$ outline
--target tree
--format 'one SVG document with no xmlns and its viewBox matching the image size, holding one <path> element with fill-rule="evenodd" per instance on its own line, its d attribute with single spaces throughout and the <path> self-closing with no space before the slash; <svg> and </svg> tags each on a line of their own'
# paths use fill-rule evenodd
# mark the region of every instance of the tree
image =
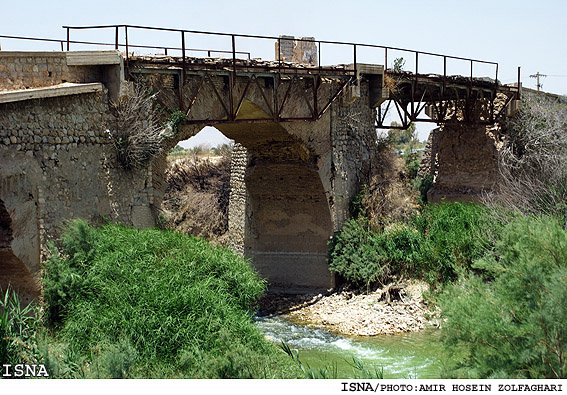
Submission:
<svg viewBox="0 0 567 395">
<path fill-rule="evenodd" d="M 416 127 L 413 122 L 406 130 L 393 128 L 388 130 L 388 140 L 393 147 L 399 149 L 404 149 L 408 144 L 412 143 L 417 144 L 418 141 Z M 402 126 L 398 123 L 394 121 L 390 125 L 397 127 Z"/>
<path fill-rule="evenodd" d="M 476 262 L 473 267 L 484 270 L 484 277 L 472 276 L 448 288 L 439 300 L 445 320 L 442 331 L 445 345 L 465 356 L 450 374 L 457 376 L 464 374 L 469 377 L 494 378 L 567 378 L 567 372 L 567 308 L 567 234 L 554 219 L 544 217 L 536 218 L 524 217 L 509 224 L 501 233 L 501 237 L 492 254 Z"/>
<path fill-rule="evenodd" d="M 405 59 L 404 61 L 403 57 L 399 57 L 401 58 L 396 58 L 394 61 L 394 71 L 397 72 L 402 72 L 405 64 Z"/>
</svg>

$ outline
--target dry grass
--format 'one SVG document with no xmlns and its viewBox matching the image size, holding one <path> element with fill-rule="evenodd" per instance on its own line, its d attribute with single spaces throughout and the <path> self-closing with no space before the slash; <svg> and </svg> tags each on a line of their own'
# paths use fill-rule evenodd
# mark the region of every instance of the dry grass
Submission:
<svg viewBox="0 0 567 395">
<path fill-rule="evenodd" d="M 388 91 L 396 93 L 397 87 L 398 84 L 396 79 L 387 74 L 385 74 L 384 77 L 384 87 L 389 90 Z"/>
<path fill-rule="evenodd" d="M 183 233 L 203 237 L 220 244 L 225 244 L 227 238 L 228 222 L 228 208 L 230 189 L 230 156 L 223 156 L 214 161 L 194 155 L 171 162 L 166 174 L 167 188 L 163 206 L 168 214 L 168 227 Z"/>
<path fill-rule="evenodd" d="M 172 130 L 160 122 L 159 110 L 154 105 L 154 97 L 147 92 L 141 85 L 133 85 L 130 94 L 121 97 L 110 106 L 112 116 L 109 120 L 108 125 L 111 140 L 116 149 L 117 159 L 124 169 L 130 169 L 143 168 L 153 158 L 162 153 L 162 142 L 171 136 Z"/>
<path fill-rule="evenodd" d="M 417 192 L 412 187 L 406 171 L 403 158 L 397 155 L 391 154 L 392 148 L 386 141 L 381 143 L 373 165 L 373 171 L 369 184 L 363 192 L 363 197 L 361 202 L 367 217 L 374 223 L 378 225 L 384 225 L 393 221 L 398 221 L 407 218 L 413 214 L 417 207 Z"/>
</svg>

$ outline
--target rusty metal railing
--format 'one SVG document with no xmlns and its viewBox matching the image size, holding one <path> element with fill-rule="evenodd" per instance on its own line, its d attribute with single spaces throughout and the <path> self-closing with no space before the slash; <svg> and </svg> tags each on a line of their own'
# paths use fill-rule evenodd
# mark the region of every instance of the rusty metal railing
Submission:
<svg viewBox="0 0 567 395">
<path fill-rule="evenodd" d="M 129 50 L 133 48 L 144 49 L 157 49 L 163 51 L 166 56 L 171 51 L 181 51 L 182 64 L 185 64 L 189 52 L 197 52 L 206 53 L 209 57 L 213 54 L 224 54 L 232 57 L 234 70 L 238 67 L 236 63 L 237 55 L 243 55 L 249 59 L 252 55 L 248 52 L 236 50 L 236 38 L 246 38 L 268 40 L 275 40 L 279 44 L 287 38 L 270 36 L 191 30 L 121 24 L 116 25 L 78 26 L 62 26 L 66 31 L 66 40 L 10 36 L 0 36 L 4 38 L 54 42 L 60 43 L 62 49 L 70 50 L 71 44 L 106 46 L 112 46 L 116 49 L 124 48 L 127 62 L 129 58 Z M 388 73 L 388 52 L 397 51 L 406 53 L 415 58 L 415 70 L 412 70 L 417 80 L 420 71 L 419 66 L 421 57 L 428 56 L 443 58 L 443 80 L 447 80 L 447 60 L 455 60 L 470 63 L 470 83 L 474 84 L 474 71 L 475 65 L 485 64 L 494 67 L 494 84 L 496 89 L 498 85 L 499 66 L 497 62 L 488 61 L 429 52 L 373 44 L 294 38 L 295 41 L 316 43 L 318 50 L 318 70 L 326 69 L 321 64 L 321 45 L 326 44 L 338 46 L 349 46 L 352 50 L 352 58 L 343 63 L 349 63 L 352 59 L 353 69 L 344 71 L 348 74 L 356 75 L 357 69 L 357 52 L 362 48 L 370 48 L 382 50 L 385 68 L 385 73 Z M 177 32 L 180 36 L 180 46 L 173 47 L 168 46 L 143 45 L 130 43 L 128 32 L 135 29 L 168 32 Z M 231 48 L 227 50 L 187 48 L 186 43 L 186 36 L 191 34 L 224 37 L 231 37 Z M 71 40 L 71 31 L 82 30 L 95 30 L 97 29 L 113 29 L 115 38 L 113 43 Z M 121 29 L 123 30 L 124 42 L 120 42 L 119 35 Z M 282 64 L 281 55 L 281 45 L 278 45 L 279 51 L 278 61 Z"/>
<path fill-rule="evenodd" d="M 55 42 L 60 44 L 61 51 L 65 51 L 65 45 L 68 52 L 71 44 L 105 46 L 112 46 L 116 49 L 120 49 L 120 47 L 151 49 L 163 50 L 165 55 L 169 55 L 169 51 L 182 51 L 181 47 L 160 46 L 142 45 L 135 45 L 124 43 L 113 43 L 89 41 L 85 41 L 69 40 L 69 36 L 66 40 L 32 37 L 16 36 L 4 35 L 0 35 L 0 38 L 22 40 L 48 42 Z M 221 53 L 228 54 L 232 54 L 231 51 L 208 49 L 186 48 L 186 51 L 191 52 L 198 52 L 207 53 L 208 58 L 213 54 Z M 250 53 L 240 51 L 236 54 L 247 56 L 250 60 Z"/>
<path fill-rule="evenodd" d="M 384 61 L 384 75 L 389 74 L 403 82 L 411 81 L 411 98 L 399 101 L 401 106 L 407 101 L 411 102 L 424 100 L 426 90 L 424 88 L 421 99 L 414 96 L 414 90 L 433 84 L 438 84 L 444 92 L 447 83 L 455 83 L 454 75 L 448 75 L 447 62 L 455 60 L 469 65 L 470 76 L 460 74 L 458 85 L 468 88 L 467 99 L 475 87 L 487 88 L 492 91 L 491 102 L 493 107 L 496 94 L 504 91 L 508 101 L 520 98 L 520 71 L 518 67 L 518 88 L 502 85 L 498 82 L 499 67 L 497 62 L 462 57 L 373 44 L 320 40 L 308 38 L 293 38 L 231 33 L 227 33 L 120 24 L 115 25 L 81 26 L 63 26 L 66 32 L 65 40 L 10 36 L 0 36 L 4 38 L 56 42 L 60 44 L 62 50 L 69 51 L 72 44 L 103 46 L 111 46 L 118 50 L 124 49 L 126 70 L 129 75 L 130 49 L 157 49 L 169 56 L 169 51 L 178 51 L 182 54 L 173 58 L 173 62 L 182 65 L 183 77 L 189 68 L 203 67 L 204 63 L 195 62 L 195 58 L 189 56 L 190 52 L 206 53 L 209 58 L 213 54 L 226 55 L 225 69 L 229 68 L 231 75 L 231 85 L 236 83 L 237 70 L 258 69 L 283 71 L 296 74 L 300 69 L 319 78 L 324 74 L 338 75 L 347 77 L 338 94 L 349 84 L 357 83 L 359 54 L 369 53 L 361 49 L 377 50 L 382 53 Z M 251 39 L 276 41 L 278 50 L 276 62 L 267 65 L 268 62 L 251 62 L 243 60 L 242 55 L 250 61 L 251 53 L 237 50 L 237 39 Z M 281 43 L 286 40 L 312 43 L 317 47 L 318 65 L 301 65 L 282 60 Z M 177 33 L 179 37 L 180 46 L 163 46 L 134 44 L 129 36 L 135 30 Z M 199 35 L 230 38 L 227 49 L 196 49 L 187 47 L 187 38 L 191 39 L 191 35 Z M 322 45 L 340 46 L 350 48 L 351 56 L 343 61 L 341 65 L 322 66 Z M 72 31 L 110 29 L 115 33 L 113 42 L 80 41 L 71 39 Z M 411 72 L 388 69 L 388 58 L 394 52 L 409 53 L 409 59 L 415 58 L 415 67 Z M 434 57 L 442 59 L 444 71 L 433 75 L 419 74 L 424 57 Z M 487 65 L 494 68 L 494 80 L 475 79 L 474 71 L 480 65 Z M 423 107 L 419 106 L 415 112 L 412 104 L 411 121 L 420 121 L 417 116 Z M 439 101 L 447 99 L 441 94 Z M 319 86 L 314 79 L 314 87 Z M 316 88 L 312 89 L 316 98 Z M 123 41 L 119 40 L 122 32 Z M 315 99 L 314 108 L 318 104 Z M 232 109 L 230 114 L 234 116 Z"/>
<path fill-rule="evenodd" d="M 230 37 L 232 45 L 230 50 L 214 52 L 231 54 L 234 62 L 233 68 L 236 68 L 236 55 L 244 53 L 236 50 L 236 38 L 246 38 L 275 40 L 280 44 L 282 40 L 286 40 L 286 38 L 270 36 L 203 31 L 143 26 L 122 24 L 122 25 L 76 26 L 62 26 L 66 29 L 67 37 L 66 42 L 68 51 L 71 43 L 70 34 L 72 30 L 115 29 L 115 48 L 126 47 L 126 57 L 128 57 L 128 48 L 165 48 L 163 47 L 141 46 L 136 46 L 129 43 L 128 36 L 128 30 L 138 29 L 168 32 L 176 32 L 180 34 L 181 47 L 174 48 L 182 51 L 182 63 L 185 63 L 187 49 L 185 46 L 185 37 L 189 34 Z M 319 63 L 318 68 L 323 69 L 320 62 L 321 56 L 321 44 L 327 44 L 341 46 L 350 46 L 352 49 L 352 58 L 353 70 L 347 70 L 346 72 L 356 75 L 357 53 L 360 48 L 373 48 L 382 50 L 384 59 L 385 71 L 387 74 L 388 56 L 388 51 L 398 51 L 410 54 L 415 57 L 415 78 L 418 78 L 419 72 L 419 64 L 420 57 L 427 56 L 439 57 L 443 59 L 443 79 L 446 80 L 447 76 L 447 60 L 454 60 L 468 62 L 470 65 L 470 82 L 474 84 L 474 65 L 479 64 L 490 65 L 494 67 L 494 80 L 495 88 L 498 84 L 498 63 L 490 61 L 448 55 L 424 51 L 419 51 L 401 48 L 371 44 L 321 40 L 294 38 L 295 41 L 312 42 L 316 44 L 318 48 Z M 124 30 L 125 44 L 119 43 L 119 34 L 120 28 Z M 281 51 L 277 59 L 281 62 Z M 277 48 L 282 48 L 279 44 Z"/>
</svg>

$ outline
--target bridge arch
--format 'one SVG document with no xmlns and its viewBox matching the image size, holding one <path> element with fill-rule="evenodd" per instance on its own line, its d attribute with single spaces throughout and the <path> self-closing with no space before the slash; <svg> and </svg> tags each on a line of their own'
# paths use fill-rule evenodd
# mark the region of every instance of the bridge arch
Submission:
<svg viewBox="0 0 567 395">
<path fill-rule="evenodd" d="M 10 287 L 19 293 L 23 303 L 27 304 L 39 295 L 37 285 L 29 270 L 22 260 L 17 257 L 12 249 L 12 243 L 14 239 L 14 224 L 3 200 L 0 199 L 0 288 L 3 292 Z"/>
<path fill-rule="evenodd" d="M 212 125 L 235 144 L 231 167 L 231 192 L 229 208 L 229 231 L 232 247 L 251 260 L 260 274 L 268 280 L 273 287 L 317 288 L 325 289 L 335 284 L 326 262 L 327 244 L 333 232 L 330 207 L 320 172 L 320 156 L 306 141 L 295 134 L 293 128 L 288 129 L 285 124 L 276 122 L 246 123 L 233 122 Z M 184 125 L 168 143 L 167 150 L 201 131 L 205 125 Z M 246 117 L 267 117 L 266 113 L 253 103 L 248 101 L 243 104 L 239 113 Z M 164 163 L 156 166 L 166 168 Z"/>
</svg>

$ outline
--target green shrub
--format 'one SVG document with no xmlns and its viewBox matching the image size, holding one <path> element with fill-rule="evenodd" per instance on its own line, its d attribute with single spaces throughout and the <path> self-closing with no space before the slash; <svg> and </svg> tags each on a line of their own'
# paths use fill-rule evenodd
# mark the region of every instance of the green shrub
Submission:
<svg viewBox="0 0 567 395">
<path fill-rule="evenodd" d="M 171 128 L 174 133 L 177 133 L 178 131 L 179 126 L 188 119 L 186 113 L 178 109 L 174 109 L 171 113 L 166 122 L 166 125 L 170 125 Z"/>
<path fill-rule="evenodd" d="M 330 270 L 339 274 L 351 283 L 368 288 L 374 284 L 382 284 L 400 276 L 426 279 L 432 285 L 454 281 L 462 274 L 470 271 L 473 260 L 482 257 L 490 246 L 489 236 L 499 228 L 498 223 L 489 217 L 485 208 L 476 204 L 447 203 L 443 204 L 426 206 L 421 213 L 417 214 L 406 224 L 391 225 L 380 231 L 373 230 L 371 224 L 363 217 L 347 221 L 339 233 L 334 237 L 330 247 L 329 260 Z"/>
<path fill-rule="evenodd" d="M 471 203 L 458 203 L 428 204 L 421 212 L 412 219 L 412 223 L 423 236 L 427 245 L 422 249 L 426 253 L 421 260 L 421 275 L 431 283 L 438 282 L 444 283 L 456 280 L 460 275 L 470 270 L 473 261 L 483 256 L 491 246 L 492 235 L 498 232 L 500 225 L 495 219 L 490 217 L 487 209 L 483 206 Z"/>
<path fill-rule="evenodd" d="M 567 329 L 565 325 L 567 319 L 567 234 L 555 220 L 544 218 L 534 219 L 524 218 L 507 225 L 493 254 L 475 263 L 476 267 L 488 271 L 492 277 L 492 281 L 473 276 L 449 288 L 440 300 L 443 315 L 447 320 L 443 327 L 445 345 L 453 349 L 465 348 L 469 355 L 460 365 L 453 367 L 452 375 L 461 376 L 464 370 L 469 377 L 526 378 L 567 378 Z"/>
<path fill-rule="evenodd" d="M 422 177 L 416 177 L 413 183 L 414 188 L 419 192 L 419 203 L 423 205 L 428 202 L 427 193 L 433 184 L 433 178 L 434 178 L 432 174 L 427 174 Z"/>
<path fill-rule="evenodd" d="M 383 282 L 389 274 L 388 267 L 384 265 L 384 259 L 385 254 L 378 238 L 379 235 L 371 230 L 368 221 L 362 218 L 348 220 L 343 226 L 340 232 L 334 238 L 330 250 L 329 263 L 329 267 L 331 271 L 338 273 L 348 281 L 357 285 L 368 287 L 372 284 L 378 282 Z"/>
<path fill-rule="evenodd" d="M 245 363 L 239 362 L 234 370 L 215 368 L 236 359 L 240 355 L 257 356 L 271 362 L 265 370 L 249 367 L 251 377 L 278 376 L 291 375 L 289 365 L 271 344 L 267 343 L 252 321 L 253 310 L 258 297 L 263 293 L 265 285 L 248 263 L 227 249 L 212 246 L 206 241 L 171 232 L 154 229 L 142 231 L 109 224 L 99 229 L 78 221 L 71 225 L 64 236 L 60 255 L 52 255 L 47 265 L 45 286 L 46 302 L 56 312 L 62 312 L 60 329 L 56 333 L 58 342 L 77 355 L 75 375 L 86 365 L 91 366 L 91 371 L 84 374 L 98 377 L 239 377 Z M 200 357 L 188 358 L 189 350 Z M 202 360 L 211 363 L 202 365 Z"/>
</svg>

